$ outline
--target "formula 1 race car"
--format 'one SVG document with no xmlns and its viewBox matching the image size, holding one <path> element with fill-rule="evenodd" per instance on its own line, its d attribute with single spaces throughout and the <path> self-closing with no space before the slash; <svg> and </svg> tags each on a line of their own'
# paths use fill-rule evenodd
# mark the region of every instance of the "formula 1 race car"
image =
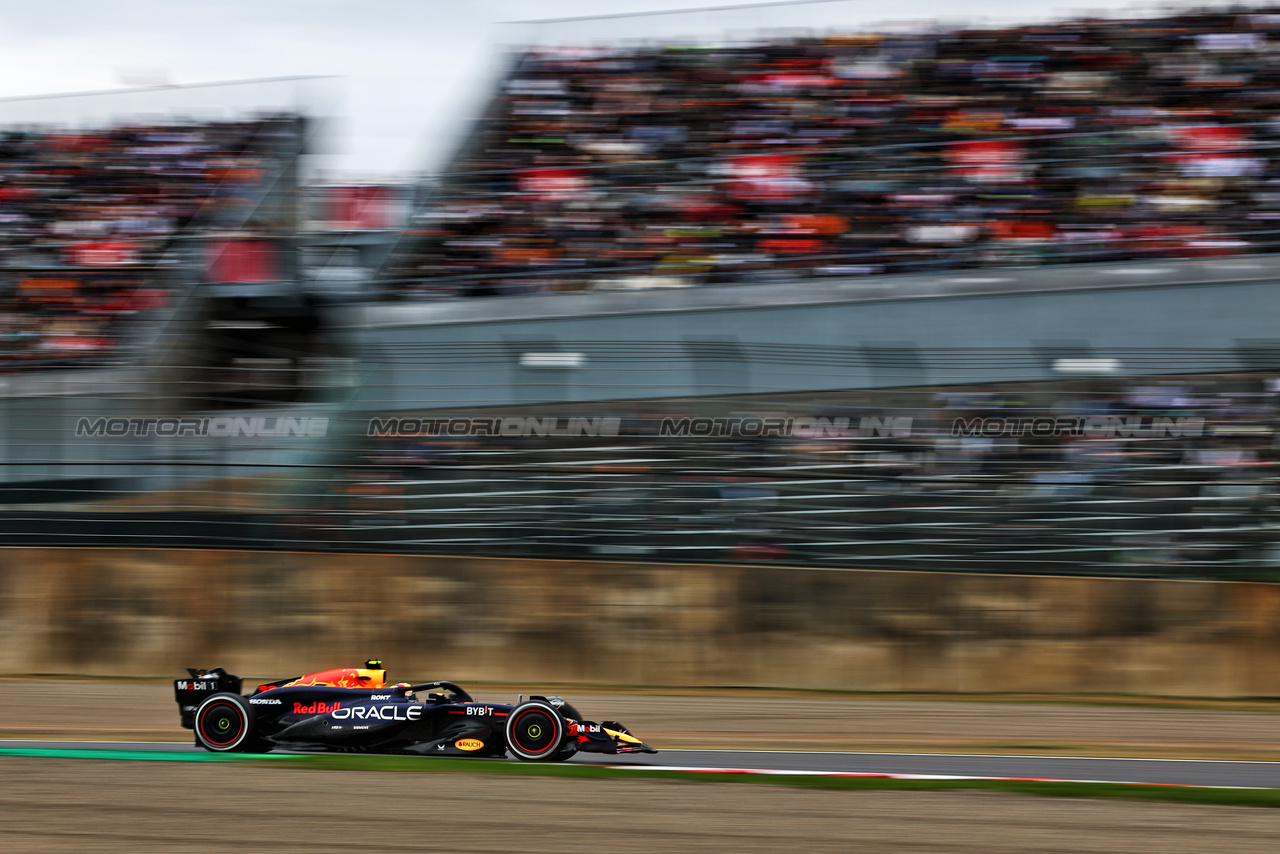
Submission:
<svg viewBox="0 0 1280 854">
<path fill-rule="evenodd" d="M 241 695 L 242 679 L 219 668 L 208 670 L 187 669 L 191 678 L 174 680 L 182 727 L 194 730 L 196 744 L 215 752 L 320 751 L 501 757 L 508 753 L 526 761 L 563 761 L 578 752 L 609 754 L 656 753 L 617 722 L 587 722 L 574 707 L 559 697 L 531 696 L 512 705 L 476 701 L 458 685 L 444 681 L 386 686 L 381 661 L 371 660 L 362 668 L 340 668 L 259 685 L 251 694 Z"/>
</svg>

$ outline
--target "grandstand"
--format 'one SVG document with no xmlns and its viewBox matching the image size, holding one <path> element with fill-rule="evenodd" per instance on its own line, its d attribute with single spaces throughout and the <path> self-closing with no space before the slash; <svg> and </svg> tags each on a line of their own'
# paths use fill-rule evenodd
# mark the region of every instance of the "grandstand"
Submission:
<svg viewBox="0 0 1280 854">
<path fill-rule="evenodd" d="M 317 367 L 314 312 L 298 286 L 296 247 L 301 211 L 301 164 L 322 124 L 310 77 L 1 100 L 0 123 L 6 127 L 0 147 L 0 330 L 3 334 L 0 393 L 0 492 L 18 504 L 110 497 L 149 484 L 208 478 L 191 455 L 131 436 L 96 442 L 79 439 L 74 427 L 82 419 L 159 417 L 288 402 L 324 385 Z M 155 461 L 167 458 L 169 474 L 157 480 Z"/>
<path fill-rule="evenodd" d="M 1277 76 L 1271 45 L 1280 17 L 1265 9 L 949 30 L 926 24 L 882 34 L 814 33 L 521 49 L 449 166 L 429 186 L 377 283 L 392 304 L 368 307 L 342 324 L 369 375 L 348 413 L 421 416 L 432 430 L 372 437 L 328 490 L 310 534 L 322 541 L 414 550 L 822 563 L 1053 572 L 1246 572 L 1270 561 L 1275 382 L 1273 235 Z M 658 425 L 668 416 L 750 419 L 831 417 L 855 424 L 907 418 L 910 435 L 662 437 Z M 1203 427 L 1196 435 L 955 435 L 953 425 L 967 419 L 1064 417 L 1191 419 Z M 612 439 L 452 434 L 442 417 L 615 418 L 623 427 Z"/>
<path fill-rule="evenodd" d="M 1270 40 L 1280 28 L 1280 14 L 1259 10 L 1179 13 L 1139 19 L 1086 19 L 1028 26 L 948 31 L 924 23 L 916 31 L 608 47 L 533 48 L 519 54 L 468 143 L 445 171 L 429 207 L 417 213 L 406 244 L 387 269 L 388 290 L 405 299 L 764 282 L 969 268 L 1146 259 L 1221 257 L 1270 250 L 1279 213 L 1271 158 L 1280 129 L 1274 121 L 1280 78 Z"/>
<path fill-rule="evenodd" d="M 226 156 L 257 162 L 258 183 L 186 176 L 208 192 L 208 220 L 191 217 L 144 256 L 187 272 L 182 296 L 119 381 L 114 413 L 328 419 L 323 436 L 146 442 L 134 436 L 41 446 L 40 463 L 8 459 L 5 471 L 20 496 L 0 523 L 0 540 L 33 543 L 68 528 L 52 503 L 74 505 L 82 541 L 769 562 L 1025 572 L 1257 576 L 1274 563 L 1274 474 L 1280 368 L 1270 222 L 1280 216 L 1273 159 L 1280 74 L 1271 46 L 1280 14 L 1250 10 L 950 31 L 922 25 L 885 34 L 756 36 L 706 42 L 521 50 L 444 172 L 412 190 L 358 183 L 301 187 L 299 164 L 312 123 L 294 118 L 296 133 L 266 152 L 244 143 Z M 5 416 L 34 435 L 64 434 L 79 411 L 49 405 L 50 388 L 23 376 L 32 406 Z M 818 431 L 669 433 L 663 423 L 826 419 Z M 556 425 L 613 423 L 613 431 L 566 434 Z M 211 137 L 234 138 L 233 126 L 208 125 Z"/>
<path fill-rule="evenodd" d="M 4 370 L 103 363 L 115 359 L 128 332 L 123 328 L 133 317 L 163 308 L 172 295 L 169 269 L 175 244 L 218 229 L 262 229 L 264 225 L 244 223 L 244 211 L 253 207 L 280 139 L 300 133 L 295 118 L 281 116 L 229 122 L 157 122 L 75 130 L 29 126 L 4 133 L 0 141 L 0 203 L 0 268 L 3 272 Z M 217 252 L 211 247 L 210 275 L 221 278 L 242 273 L 244 251 Z"/>
</svg>

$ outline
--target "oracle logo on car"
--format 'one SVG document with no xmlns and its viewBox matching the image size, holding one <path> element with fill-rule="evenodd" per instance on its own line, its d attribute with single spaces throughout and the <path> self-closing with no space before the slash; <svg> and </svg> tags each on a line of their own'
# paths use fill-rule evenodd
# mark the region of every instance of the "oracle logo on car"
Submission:
<svg viewBox="0 0 1280 854">
<path fill-rule="evenodd" d="M 324 714 L 336 711 L 341 707 L 341 702 L 327 703 L 321 701 L 317 701 L 308 705 L 301 703 L 295 702 L 293 708 L 293 714 Z"/>
<path fill-rule="evenodd" d="M 422 711 L 422 706 L 409 706 L 401 704 L 392 705 L 363 707 L 357 706 L 334 712 L 334 719 L 359 719 L 363 720 L 374 719 L 385 721 L 416 721 L 420 719 Z"/>
<path fill-rule="evenodd" d="M 469 751 L 473 751 L 478 750 L 484 747 L 484 743 L 476 739 L 462 739 L 455 742 L 454 746 L 460 750 Z"/>
</svg>

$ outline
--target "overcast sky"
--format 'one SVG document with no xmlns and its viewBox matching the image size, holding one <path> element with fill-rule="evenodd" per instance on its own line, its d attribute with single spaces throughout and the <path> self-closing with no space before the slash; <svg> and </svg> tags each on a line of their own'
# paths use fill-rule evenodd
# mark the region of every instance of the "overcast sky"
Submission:
<svg viewBox="0 0 1280 854">
<path fill-rule="evenodd" d="M 473 116 L 493 79 L 504 46 L 515 43 L 584 44 L 602 40 L 797 27 L 861 27 L 884 22 L 948 17 L 962 7 L 967 21 L 990 19 L 1017 21 L 1066 16 L 1072 7 L 1004 0 L 967 0 L 962 5 L 936 0 L 823 0 L 808 5 L 537 25 L 513 25 L 500 22 L 686 8 L 742 5 L 720 0 L 685 2 L 678 0 L 345 0 L 144 0 L 23 2 L 0 0 L 0 97 L 111 89 L 161 82 L 179 85 L 289 75 L 335 75 L 339 78 L 326 86 L 342 119 L 328 167 L 344 175 L 368 178 L 419 173 L 436 167 L 468 117 Z M 21 106 L 0 101 L 0 123 L 11 122 Z M 1092 9 L 1134 8 L 1134 4 L 1111 1 L 1090 3 Z"/>
</svg>

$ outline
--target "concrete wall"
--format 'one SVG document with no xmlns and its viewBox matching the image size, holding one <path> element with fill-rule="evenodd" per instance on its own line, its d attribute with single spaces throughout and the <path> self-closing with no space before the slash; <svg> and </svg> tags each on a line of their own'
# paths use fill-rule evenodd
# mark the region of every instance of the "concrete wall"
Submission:
<svg viewBox="0 0 1280 854">
<path fill-rule="evenodd" d="M 1280 586 L 1262 584 L 1028 577 L 719 566 L 684 566 L 524 560 L 159 550 L 50 550 L 0 549 L 0 673 L 181 675 L 183 666 L 224 666 L 243 675 L 279 677 L 382 657 L 396 678 L 504 681 L 534 688 L 547 683 L 767 686 L 877 691 L 1092 692 L 1218 696 L 1280 696 Z"/>
<path fill-rule="evenodd" d="M 346 307 L 332 318 L 349 351 L 360 358 L 362 375 L 350 404 L 358 412 L 774 393 L 1061 379 L 1052 367 L 1058 358 L 1112 358 L 1116 377 L 1277 369 L 1280 365 L 1279 257 L 1260 256 L 1212 261 L 1080 265 L 629 292 L 596 292 Z M 576 368 L 521 368 L 522 354 L 567 352 L 579 357 Z"/>
</svg>

